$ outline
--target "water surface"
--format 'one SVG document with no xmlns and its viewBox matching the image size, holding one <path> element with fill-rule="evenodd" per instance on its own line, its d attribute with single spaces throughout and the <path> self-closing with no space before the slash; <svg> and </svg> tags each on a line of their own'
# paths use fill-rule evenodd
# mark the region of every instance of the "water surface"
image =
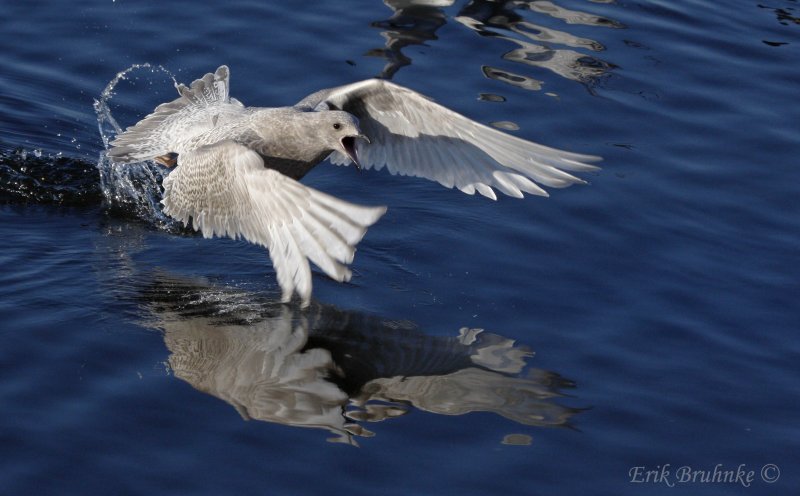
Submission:
<svg viewBox="0 0 800 496">
<path fill-rule="evenodd" d="M 311 5 L 239 1 L 219 5 L 80 0 L 31 6 L 21 1 L 0 4 L 4 50 L 0 51 L 0 349 L 0 486 L 6 494 L 318 494 L 323 491 L 356 494 L 785 494 L 798 486 L 797 380 L 800 211 L 797 200 L 800 57 L 800 5 L 792 0 L 767 3 L 556 1 L 323 2 Z M 187 83 L 222 64 L 231 66 L 233 95 L 248 105 L 287 105 L 318 89 L 380 75 L 423 93 L 470 117 L 546 145 L 604 156 L 603 171 L 588 175 L 589 185 L 553 191 L 550 198 L 486 200 L 418 180 L 321 165 L 303 182 L 356 203 L 389 205 L 388 212 L 360 243 L 349 285 L 315 276 L 314 301 L 309 311 L 279 304 L 274 272 L 263 249 L 231 240 L 204 240 L 161 215 L 157 204 L 162 170 L 150 163 L 120 168 L 103 159 L 104 138 L 135 121 L 174 94 L 173 79 Z M 711 470 L 754 470 L 752 483 L 678 482 L 678 469 Z M 669 463 L 668 481 L 632 483 L 632 468 L 659 469 Z M 769 484 L 760 471 L 775 463 L 781 475 Z M 135 64 L 150 64 L 130 71 L 107 91 L 109 81 Z"/>
</svg>

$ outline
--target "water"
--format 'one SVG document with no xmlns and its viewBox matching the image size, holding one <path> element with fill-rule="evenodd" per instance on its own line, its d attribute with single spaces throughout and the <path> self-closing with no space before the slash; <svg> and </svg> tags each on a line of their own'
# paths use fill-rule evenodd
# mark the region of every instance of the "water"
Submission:
<svg viewBox="0 0 800 496">
<path fill-rule="evenodd" d="M 500 494 L 787 494 L 798 485 L 798 360 L 800 207 L 797 201 L 800 58 L 799 2 L 625 2 L 568 0 L 520 2 L 324 2 L 312 5 L 240 1 L 218 5 L 88 0 L 31 7 L 22 1 L 0 4 L 4 50 L 0 51 L 0 343 L 0 486 L 3 494 Z M 388 212 L 359 245 L 352 282 L 343 286 L 316 275 L 313 305 L 307 311 L 275 304 L 280 292 L 263 249 L 230 240 L 202 240 L 158 212 L 160 168 L 146 164 L 119 169 L 103 159 L 104 137 L 114 132 L 108 114 L 123 128 L 174 95 L 173 79 L 185 83 L 222 64 L 231 66 L 233 95 L 250 105 L 287 105 L 318 89 L 379 75 L 413 88 L 470 117 L 551 146 L 604 156 L 603 171 L 588 176 L 591 185 L 554 191 L 551 198 L 486 200 L 411 179 L 320 165 L 303 182 L 356 203 L 389 205 Z M 712 479 L 717 464 L 725 471 L 753 471 L 752 481 Z M 706 481 L 680 482 L 683 466 L 708 472 Z M 105 92 L 108 82 L 131 65 L 148 63 Z M 637 466 L 668 475 L 638 484 Z"/>
</svg>

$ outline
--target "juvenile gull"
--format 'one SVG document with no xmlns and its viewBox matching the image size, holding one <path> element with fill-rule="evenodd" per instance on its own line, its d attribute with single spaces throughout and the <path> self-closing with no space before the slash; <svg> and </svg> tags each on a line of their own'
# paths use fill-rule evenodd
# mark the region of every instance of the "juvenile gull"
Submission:
<svg viewBox="0 0 800 496">
<path fill-rule="evenodd" d="M 420 94 L 385 80 L 372 79 L 317 92 L 288 108 L 247 107 L 229 95 L 229 70 L 225 65 L 186 86 L 178 85 L 179 99 L 157 106 L 154 112 L 115 138 L 107 155 L 120 164 L 152 159 L 174 169 L 164 180 L 163 212 L 201 231 L 205 238 L 216 236 L 241 237 L 268 248 L 285 301 L 296 291 L 306 305 L 310 298 L 312 284 L 309 260 L 337 282 L 349 280 L 355 247 L 370 226 L 384 214 L 387 208 L 359 206 L 333 197 L 297 182 L 312 168 L 327 158 L 334 164 L 387 170 L 392 174 L 421 177 L 470 194 L 477 192 L 496 200 L 494 189 L 514 197 L 523 197 L 523 193 L 548 196 L 538 184 L 558 188 L 585 182 L 567 172 L 595 170 L 591 163 L 601 158 L 553 149 L 509 135 L 473 121 L 439 105 Z"/>
</svg>

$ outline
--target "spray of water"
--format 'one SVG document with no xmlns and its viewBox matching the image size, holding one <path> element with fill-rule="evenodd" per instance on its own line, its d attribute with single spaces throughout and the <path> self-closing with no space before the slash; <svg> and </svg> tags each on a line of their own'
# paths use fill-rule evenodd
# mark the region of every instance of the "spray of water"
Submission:
<svg viewBox="0 0 800 496">
<path fill-rule="evenodd" d="M 97 117 L 98 129 L 105 149 L 100 153 L 97 165 L 100 178 L 100 187 L 110 210 L 122 210 L 158 227 L 170 231 L 182 231 L 181 225 L 162 212 L 160 201 L 163 192 L 161 184 L 166 172 L 163 169 L 150 161 L 128 164 L 115 163 L 106 156 L 108 149 L 115 136 L 124 131 L 111 112 L 110 103 L 114 97 L 117 85 L 123 81 L 129 80 L 134 73 L 145 73 L 145 77 L 160 73 L 166 74 L 177 87 L 177 82 L 173 74 L 162 66 L 146 63 L 133 65 L 117 74 L 108 84 L 93 104 Z"/>
</svg>

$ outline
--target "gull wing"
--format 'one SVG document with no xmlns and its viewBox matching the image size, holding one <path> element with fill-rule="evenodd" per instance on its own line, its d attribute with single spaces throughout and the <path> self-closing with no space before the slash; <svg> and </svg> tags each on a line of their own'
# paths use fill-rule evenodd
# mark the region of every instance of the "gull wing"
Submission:
<svg viewBox="0 0 800 496">
<path fill-rule="evenodd" d="M 357 151 L 362 167 L 379 170 L 385 167 L 392 174 L 420 177 L 435 181 L 449 188 L 455 187 L 468 194 L 477 192 L 496 200 L 493 188 L 513 197 L 522 197 L 524 192 L 544 196 L 548 195 L 539 185 L 557 188 L 586 182 L 565 171 L 580 172 L 597 170 L 591 163 L 602 159 L 598 157 L 568 152 L 548 147 L 515 137 L 471 120 L 434 102 L 421 94 L 385 80 L 372 79 L 312 94 L 297 105 L 318 110 L 345 110 L 360 119 L 361 130 L 369 137 L 371 144 L 357 140 Z M 335 152 L 329 158 L 333 164 L 346 165 L 351 161 L 343 153 Z"/>
<path fill-rule="evenodd" d="M 229 97 L 230 75 L 228 67 L 223 65 L 213 73 L 208 73 L 191 83 L 189 87 L 183 84 L 175 85 L 180 97 L 172 101 L 157 106 L 153 112 L 133 126 L 129 127 L 112 141 L 108 156 L 114 161 L 120 163 L 128 163 L 152 159 L 158 156 L 178 151 L 179 143 L 184 142 L 216 126 L 221 116 L 225 119 L 238 117 L 244 113 L 244 106 L 237 100 Z"/>
<path fill-rule="evenodd" d="M 368 228 L 384 214 L 386 207 L 367 207 L 351 204 L 308 187 L 274 170 L 266 169 L 262 159 L 255 151 L 232 141 L 223 141 L 179 154 L 177 166 L 163 182 L 165 190 L 162 202 L 165 213 L 192 226 L 207 238 L 215 236 L 242 237 L 249 241 L 266 247 L 274 264 L 285 302 L 297 291 L 306 305 L 309 301 L 312 285 L 309 259 L 336 281 L 350 280 L 351 272 L 345 265 L 352 262 L 356 246 Z"/>
</svg>

